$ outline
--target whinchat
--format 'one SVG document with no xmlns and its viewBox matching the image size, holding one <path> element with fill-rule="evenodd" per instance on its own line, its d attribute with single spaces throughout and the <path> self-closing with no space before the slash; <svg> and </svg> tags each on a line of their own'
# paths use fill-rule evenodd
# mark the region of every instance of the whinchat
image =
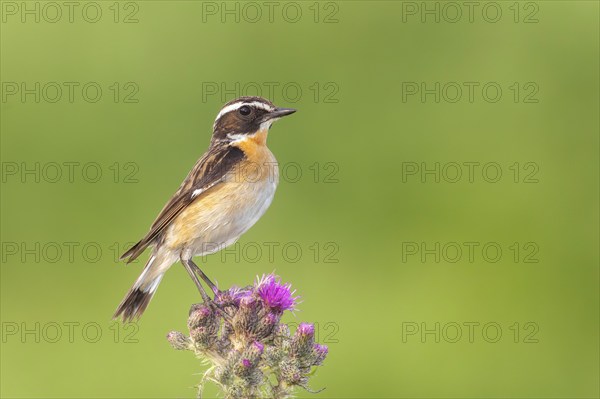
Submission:
<svg viewBox="0 0 600 399">
<path fill-rule="evenodd" d="M 198 278 L 202 278 L 216 295 L 219 290 L 191 259 L 195 256 L 201 256 L 216 252 L 236 242 L 242 234 L 255 224 L 271 204 L 279 179 L 277 161 L 266 145 L 269 130 L 273 122 L 297 110 L 275 107 L 270 101 L 259 97 L 240 97 L 224 105 L 215 119 L 211 141 L 208 150 L 196 163 L 173 196 L 158 215 L 146 236 L 121 256 L 128 263 L 134 260 L 148 247 L 152 247 L 152 252 L 142 272 L 115 312 L 114 317 L 129 321 L 140 317 L 155 293 L 165 272 L 179 260 L 184 266 L 198 288 L 205 302 L 210 301 Z M 242 170 L 253 170 L 251 178 L 243 175 Z"/>
</svg>

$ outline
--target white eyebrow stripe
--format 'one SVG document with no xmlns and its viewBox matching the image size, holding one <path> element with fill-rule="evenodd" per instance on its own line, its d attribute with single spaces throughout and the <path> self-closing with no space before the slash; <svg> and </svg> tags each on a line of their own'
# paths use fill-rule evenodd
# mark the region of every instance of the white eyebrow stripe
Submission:
<svg viewBox="0 0 600 399">
<path fill-rule="evenodd" d="M 245 105 L 252 106 L 268 111 L 273 111 L 274 108 L 264 103 L 256 101 L 250 102 L 243 101 L 239 101 L 229 105 L 223 108 L 216 117 L 215 122 L 222 116 L 227 113 L 238 109 Z"/>
</svg>

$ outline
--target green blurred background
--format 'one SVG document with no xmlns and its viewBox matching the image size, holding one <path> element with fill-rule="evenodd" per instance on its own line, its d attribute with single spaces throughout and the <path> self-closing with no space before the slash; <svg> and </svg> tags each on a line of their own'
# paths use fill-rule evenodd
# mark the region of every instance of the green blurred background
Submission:
<svg viewBox="0 0 600 399">
<path fill-rule="evenodd" d="M 202 263 L 207 274 L 224 286 L 249 284 L 258 274 L 274 271 L 292 284 L 304 301 L 289 322 L 316 321 L 320 340 L 330 346 L 330 355 L 311 382 L 313 389 L 327 388 L 316 396 L 300 391 L 300 397 L 586 397 L 599 397 L 598 292 L 598 86 L 598 3 L 593 1 L 477 2 L 470 20 L 466 3 L 368 1 L 274 3 L 270 21 L 268 4 L 180 1 L 76 2 L 71 22 L 68 7 L 60 4 L 62 18 L 48 2 L 2 2 L 1 38 L 2 265 L 1 270 L 1 396 L 6 397 L 193 397 L 203 368 L 191 353 L 173 351 L 164 337 L 169 330 L 185 330 L 188 307 L 200 298 L 181 265 L 169 272 L 137 328 L 119 326 L 109 318 L 141 269 L 143 259 L 128 267 L 114 259 L 128 243 L 143 236 L 154 217 L 207 146 L 213 119 L 223 103 L 241 94 L 260 94 L 300 112 L 274 125 L 268 142 L 285 172 L 270 210 L 229 253 L 210 255 Z M 424 82 L 429 90 L 439 81 L 439 96 L 407 93 Z M 440 176 L 420 173 L 437 165 Z M 467 165 L 479 163 L 470 182 Z M 214 385 L 207 386 L 206 397 L 218 395 Z M 472 102 L 464 82 L 474 82 Z M 465 242 L 476 243 L 470 260 Z M 462 177 L 453 183 L 457 164 L 461 166 Z M 103 94 L 92 103 L 98 85 Z M 455 103 L 457 85 L 464 90 Z M 503 94 L 493 103 L 497 86 Z M 497 168 L 503 175 L 492 183 Z M 74 87 L 72 102 L 66 85 Z M 497 262 L 494 250 L 503 250 Z"/>
</svg>

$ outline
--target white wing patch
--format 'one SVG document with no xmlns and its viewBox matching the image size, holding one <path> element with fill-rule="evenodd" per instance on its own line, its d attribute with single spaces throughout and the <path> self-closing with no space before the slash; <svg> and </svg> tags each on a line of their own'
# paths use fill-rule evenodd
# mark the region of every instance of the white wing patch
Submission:
<svg viewBox="0 0 600 399">
<path fill-rule="evenodd" d="M 201 188 L 202 189 L 197 189 L 192 192 L 191 198 L 194 198 L 199 195 L 203 192 L 205 191 L 205 190 Z"/>
<path fill-rule="evenodd" d="M 221 178 L 202 188 L 197 189 L 193 191 L 191 195 L 191 199 L 192 199 L 215 186 L 217 184 L 223 181 L 223 178 Z"/>
</svg>

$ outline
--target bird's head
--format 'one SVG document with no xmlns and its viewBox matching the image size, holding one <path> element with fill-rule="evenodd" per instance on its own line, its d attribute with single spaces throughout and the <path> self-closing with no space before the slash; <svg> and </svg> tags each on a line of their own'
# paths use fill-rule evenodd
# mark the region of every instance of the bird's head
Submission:
<svg viewBox="0 0 600 399">
<path fill-rule="evenodd" d="M 277 107 L 270 101 L 260 97 L 240 97 L 225 104 L 218 114 L 213 125 L 213 139 L 231 141 L 240 140 L 261 133 L 266 134 L 272 123 L 283 117 L 296 112 L 296 109 Z"/>
</svg>

